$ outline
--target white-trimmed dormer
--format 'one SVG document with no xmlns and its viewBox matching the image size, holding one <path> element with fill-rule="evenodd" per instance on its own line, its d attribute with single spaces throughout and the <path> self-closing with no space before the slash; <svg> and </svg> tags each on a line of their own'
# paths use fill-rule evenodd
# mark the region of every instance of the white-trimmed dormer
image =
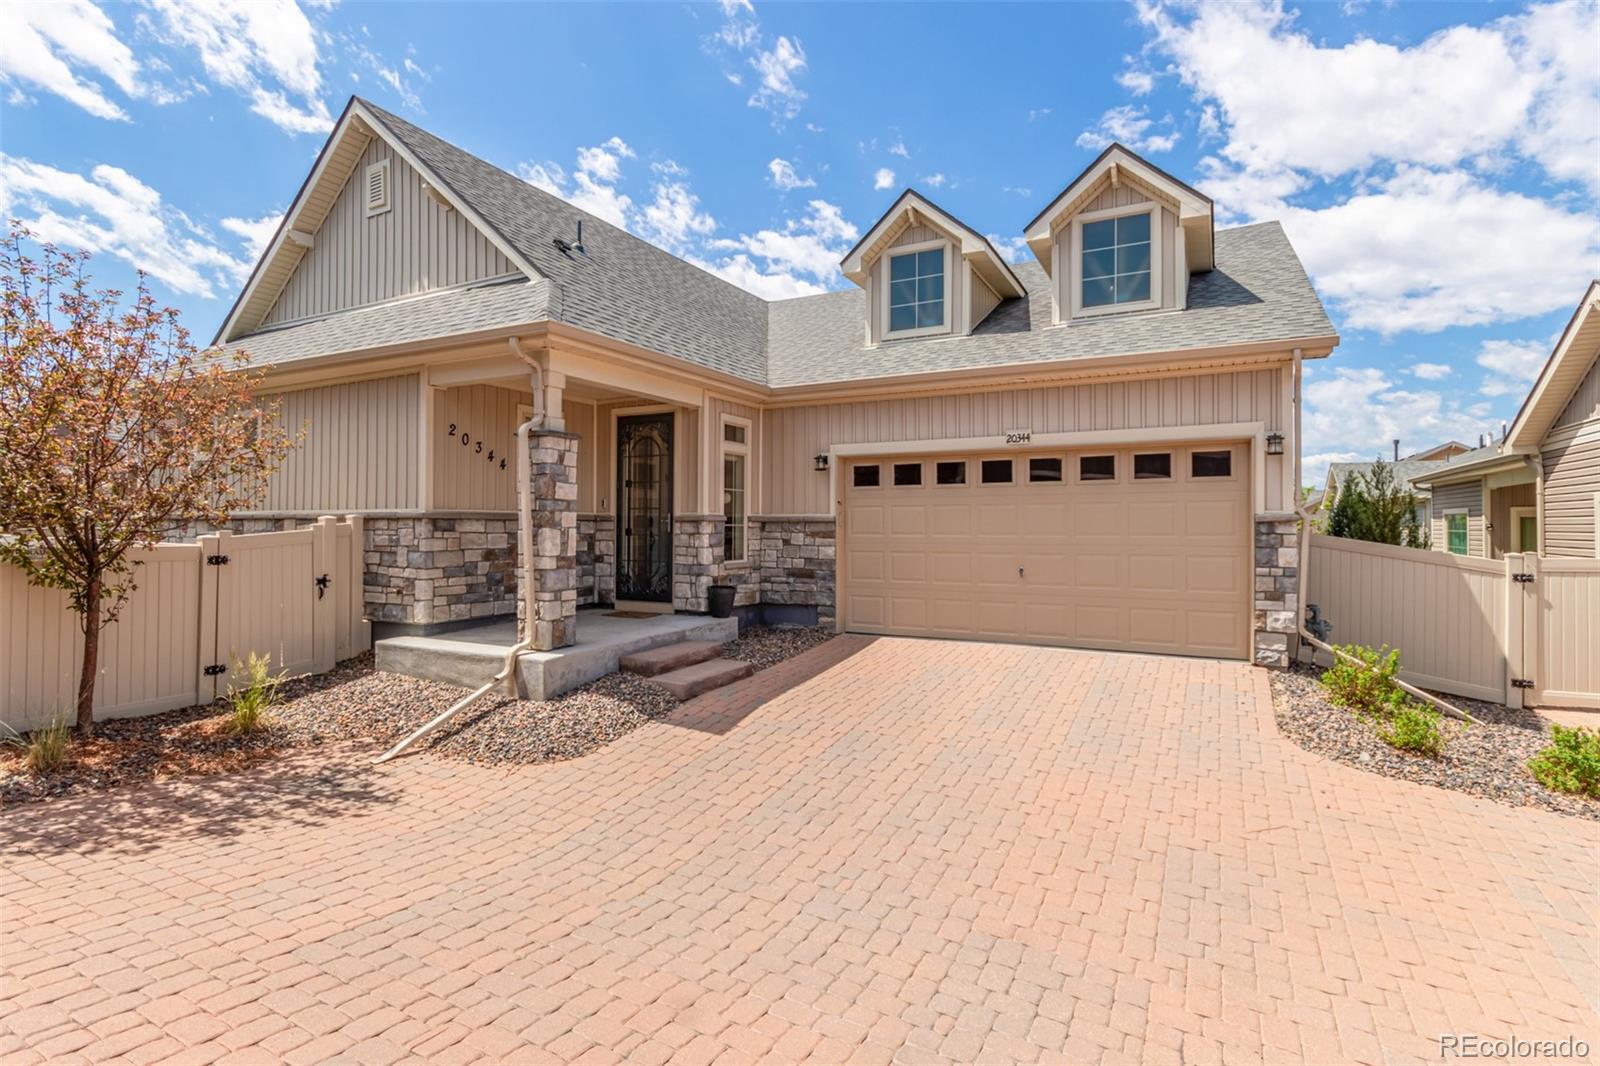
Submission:
<svg viewBox="0 0 1600 1066">
<path fill-rule="evenodd" d="M 984 236 L 949 215 L 913 189 L 907 189 L 840 263 L 843 274 L 868 292 L 865 332 L 867 346 L 900 340 L 969 334 L 1003 299 L 1025 296 L 1025 287 Z"/>
<path fill-rule="evenodd" d="M 1112 144 L 1026 227 L 1023 238 L 1052 280 L 1053 322 L 1087 321 L 1107 315 L 1186 308 L 1189 277 L 1214 268 L 1212 200 L 1117 144 Z"/>
</svg>

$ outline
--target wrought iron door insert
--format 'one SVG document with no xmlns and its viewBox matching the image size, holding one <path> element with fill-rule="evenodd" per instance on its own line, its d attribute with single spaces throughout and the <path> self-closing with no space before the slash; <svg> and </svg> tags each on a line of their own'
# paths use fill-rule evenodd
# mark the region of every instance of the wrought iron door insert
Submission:
<svg viewBox="0 0 1600 1066">
<path fill-rule="evenodd" d="M 673 418 L 670 413 L 619 417 L 617 425 L 618 497 L 616 598 L 623 600 L 672 602 L 672 444 Z"/>
</svg>

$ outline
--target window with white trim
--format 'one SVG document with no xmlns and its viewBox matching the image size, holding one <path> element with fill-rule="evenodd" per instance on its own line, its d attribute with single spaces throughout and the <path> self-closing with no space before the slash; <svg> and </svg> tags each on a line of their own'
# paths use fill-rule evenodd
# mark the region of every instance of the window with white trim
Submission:
<svg viewBox="0 0 1600 1066">
<path fill-rule="evenodd" d="M 1081 305 L 1086 309 L 1147 302 L 1152 299 L 1152 211 L 1142 211 L 1135 214 L 1083 222 L 1081 230 Z"/>
<path fill-rule="evenodd" d="M 1468 514 L 1464 511 L 1446 512 L 1444 516 L 1447 539 L 1446 547 L 1449 553 L 1464 556 L 1468 554 Z"/>
<path fill-rule="evenodd" d="M 746 538 L 748 519 L 749 424 L 745 422 L 724 417 L 722 439 L 722 490 L 724 523 L 723 542 L 724 562 L 741 562 L 746 560 Z"/>
<path fill-rule="evenodd" d="M 948 322 L 946 291 L 946 245 L 942 241 L 931 247 L 923 247 L 888 254 L 887 335 L 899 335 L 944 330 Z"/>
</svg>

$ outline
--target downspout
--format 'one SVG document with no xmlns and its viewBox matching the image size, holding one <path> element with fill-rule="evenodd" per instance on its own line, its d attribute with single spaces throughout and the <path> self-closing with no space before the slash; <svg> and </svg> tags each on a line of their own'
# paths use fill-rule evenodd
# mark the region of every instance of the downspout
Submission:
<svg viewBox="0 0 1600 1066">
<path fill-rule="evenodd" d="M 530 366 L 534 383 L 534 410 L 531 418 L 517 427 L 518 529 L 518 546 L 520 555 L 519 596 L 525 598 L 532 572 L 532 528 L 529 520 L 530 460 L 529 440 L 531 432 L 542 427 L 546 419 L 543 368 L 535 359 L 525 354 L 515 336 L 509 338 L 510 351 Z M 517 641 L 508 651 L 500 671 L 487 682 L 403 739 L 375 760 L 374 765 L 389 761 L 497 688 L 513 698 L 518 695 L 514 669 L 519 658 L 531 649 L 531 603 L 524 607 L 525 626 Z"/>
<path fill-rule="evenodd" d="M 1306 601 L 1310 552 L 1311 518 L 1302 490 L 1301 429 L 1303 363 L 1302 349 L 1293 349 L 1293 391 L 1294 465 L 1294 489 L 1295 511 L 1299 518 L 1299 545 L 1297 575 L 1297 635 L 1314 647 L 1359 666 L 1363 665 L 1360 660 L 1328 644 L 1309 631 L 1306 624 Z M 1428 703 L 1450 717 L 1471 723 L 1478 721 L 1459 708 L 1398 678 L 1393 681 L 1403 691 Z M 1297 647 L 1294 659 L 1299 659 Z"/>
</svg>

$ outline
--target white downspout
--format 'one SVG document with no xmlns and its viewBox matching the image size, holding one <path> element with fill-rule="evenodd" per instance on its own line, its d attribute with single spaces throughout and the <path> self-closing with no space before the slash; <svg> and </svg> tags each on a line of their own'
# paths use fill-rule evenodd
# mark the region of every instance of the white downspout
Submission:
<svg viewBox="0 0 1600 1066">
<path fill-rule="evenodd" d="M 518 596 L 523 599 L 525 624 L 517 642 L 509 649 L 500 671 L 487 682 L 403 739 L 375 760 L 374 765 L 389 761 L 498 687 L 503 687 L 505 694 L 514 697 L 518 694 L 514 668 L 519 658 L 531 649 L 532 604 L 526 601 L 532 570 L 533 535 L 529 518 L 530 456 L 529 439 L 532 431 L 542 427 L 546 419 L 543 368 L 536 360 L 524 353 L 517 338 L 513 336 L 508 340 L 512 352 L 527 363 L 533 371 L 534 391 L 534 411 L 532 417 L 517 428 L 518 527 L 518 543 L 520 558 Z"/>
<path fill-rule="evenodd" d="M 1303 359 L 1302 349 L 1293 349 L 1293 419 L 1295 456 L 1294 461 L 1294 491 L 1295 511 L 1299 518 L 1299 546 L 1297 574 L 1297 634 L 1314 647 L 1358 665 L 1362 665 L 1359 660 L 1326 643 L 1309 631 L 1306 625 L 1306 601 L 1310 555 L 1311 516 L 1305 502 L 1302 485 L 1301 432 Z M 1394 683 L 1405 692 L 1432 705 L 1448 716 L 1476 724 L 1476 719 L 1452 704 L 1395 677 Z M 1293 658 L 1298 661 L 1298 647 Z"/>
</svg>

